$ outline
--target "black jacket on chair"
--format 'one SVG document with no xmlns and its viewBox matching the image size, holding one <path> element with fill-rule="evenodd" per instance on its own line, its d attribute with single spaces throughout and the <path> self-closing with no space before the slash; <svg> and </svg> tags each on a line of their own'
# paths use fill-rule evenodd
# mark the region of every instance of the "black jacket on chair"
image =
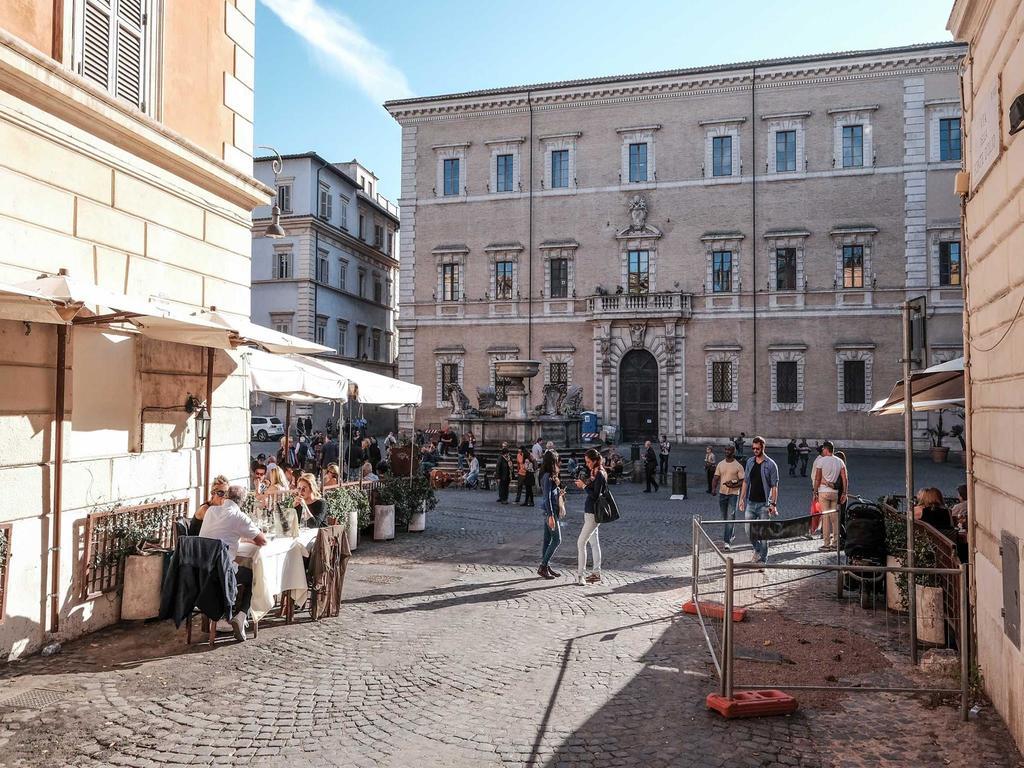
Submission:
<svg viewBox="0 0 1024 768">
<path fill-rule="evenodd" d="M 218 539 L 195 536 L 179 537 L 162 585 L 160 619 L 173 619 L 177 627 L 190 616 L 195 607 L 212 620 L 218 620 L 228 618 L 236 600 L 237 592 L 236 573 L 234 565 L 229 558 L 228 545 Z"/>
</svg>

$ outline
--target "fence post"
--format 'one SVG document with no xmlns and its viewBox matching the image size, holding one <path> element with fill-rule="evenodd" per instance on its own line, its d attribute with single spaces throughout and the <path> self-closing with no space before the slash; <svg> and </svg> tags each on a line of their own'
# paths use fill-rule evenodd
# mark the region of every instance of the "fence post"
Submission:
<svg viewBox="0 0 1024 768">
<path fill-rule="evenodd" d="M 691 590 L 691 596 L 694 602 L 697 603 L 698 591 L 699 567 L 699 545 L 700 523 L 700 517 L 696 514 L 692 521 L 692 545 Z"/>
<path fill-rule="evenodd" d="M 965 722 L 969 720 L 969 661 L 970 657 L 969 648 L 970 639 L 967 598 L 967 592 L 968 584 L 966 564 L 961 564 L 959 576 L 959 607 L 960 615 L 959 620 L 960 628 L 959 647 L 961 671 L 961 720 Z"/>
<path fill-rule="evenodd" d="M 722 675 L 722 694 L 724 698 L 731 699 L 733 694 L 733 628 L 732 615 L 734 598 L 733 591 L 733 557 L 726 558 L 723 630 Z"/>
</svg>

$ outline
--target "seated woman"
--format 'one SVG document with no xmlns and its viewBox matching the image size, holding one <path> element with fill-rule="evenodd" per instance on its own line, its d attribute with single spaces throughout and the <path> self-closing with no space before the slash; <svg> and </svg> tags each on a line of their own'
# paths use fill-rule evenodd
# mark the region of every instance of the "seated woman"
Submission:
<svg viewBox="0 0 1024 768">
<path fill-rule="evenodd" d="M 327 509 L 321 497 L 315 476 L 309 473 L 304 473 L 299 478 L 297 484 L 295 506 L 301 524 L 310 528 L 318 528 L 327 526 Z"/>
<path fill-rule="evenodd" d="M 372 482 L 378 482 L 380 478 L 373 470 L 372 462 L 368 460 L 361 466 L 360 474 L 361 482 L 367 483 Z"/>
<path fill-rule="evenodd" d="M 941 490 L 930 486 L 919 491 L 917 497 L 917 502 L 914 508 L 914 514 L 915 518 L 929 524 L 941 532 L 946 533 L 954 528 L 950 512 L 946 507 Z"/>
<path fill-rule="evenodd" d="M 326 468 L 324 472 L 323 483 L 323 489 L 326 490 L 326 489 L 338 486 L 340 482 L 340 469 L 339 465 L 335 463 L 331 463 Z"/>
<path fill-rule="evenodd" d="M 469 461 L 469 470 L 463 481 L 464 487 L 469 488 L 476 488 L 479 482 L 480 464 L 473 449 L 468 449 L 466 455 Z"/>
</svg>

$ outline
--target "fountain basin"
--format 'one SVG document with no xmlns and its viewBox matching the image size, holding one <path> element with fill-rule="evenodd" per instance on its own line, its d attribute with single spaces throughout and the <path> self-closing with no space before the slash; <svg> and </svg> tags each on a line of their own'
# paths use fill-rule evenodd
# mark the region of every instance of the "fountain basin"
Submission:
<svg viewBox="0 0 1024 768">
<path fill-rule="evenodd" d="M 540 371 L 541 362 L 534 360 L 517 360 L 503 360 L 495 362 L 495 372 L 497 376 L 510 379 L 519 379 L 532 378 L 538 375 Z"/>
</svg>

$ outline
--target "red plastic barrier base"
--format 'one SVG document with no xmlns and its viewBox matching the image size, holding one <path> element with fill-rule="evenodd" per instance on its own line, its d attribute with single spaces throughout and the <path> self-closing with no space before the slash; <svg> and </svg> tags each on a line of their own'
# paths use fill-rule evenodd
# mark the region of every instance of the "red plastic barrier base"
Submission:
<svg viewBox="0 0 1024 768">
<path fill-rule="evenodd" d="M 708 694 L 706 701 L 707 708 L 717 712 L 727 719 L 791 714 L 797 710 L 799 704 L 795 698 L 781 691 L 775 690 L 737 691 L 731 699 L 723 697 L 717 694 Z"/>
<path fill-rule="evenodd" d="M 704 615 L 717 619 L 723 619 L 725 614 L 725 608 L 723 604 L 711 601 L 700 601 L 700 607 Z M 744 621 L 747 613 L 747 609 L 741 607 L 732 609 L 732 622 L 738 622 Z M 697 615 L 697 605 L 692 599 L 684 603 L 682 607 L 683 612 L 692 615 Z"/>
</svg>

